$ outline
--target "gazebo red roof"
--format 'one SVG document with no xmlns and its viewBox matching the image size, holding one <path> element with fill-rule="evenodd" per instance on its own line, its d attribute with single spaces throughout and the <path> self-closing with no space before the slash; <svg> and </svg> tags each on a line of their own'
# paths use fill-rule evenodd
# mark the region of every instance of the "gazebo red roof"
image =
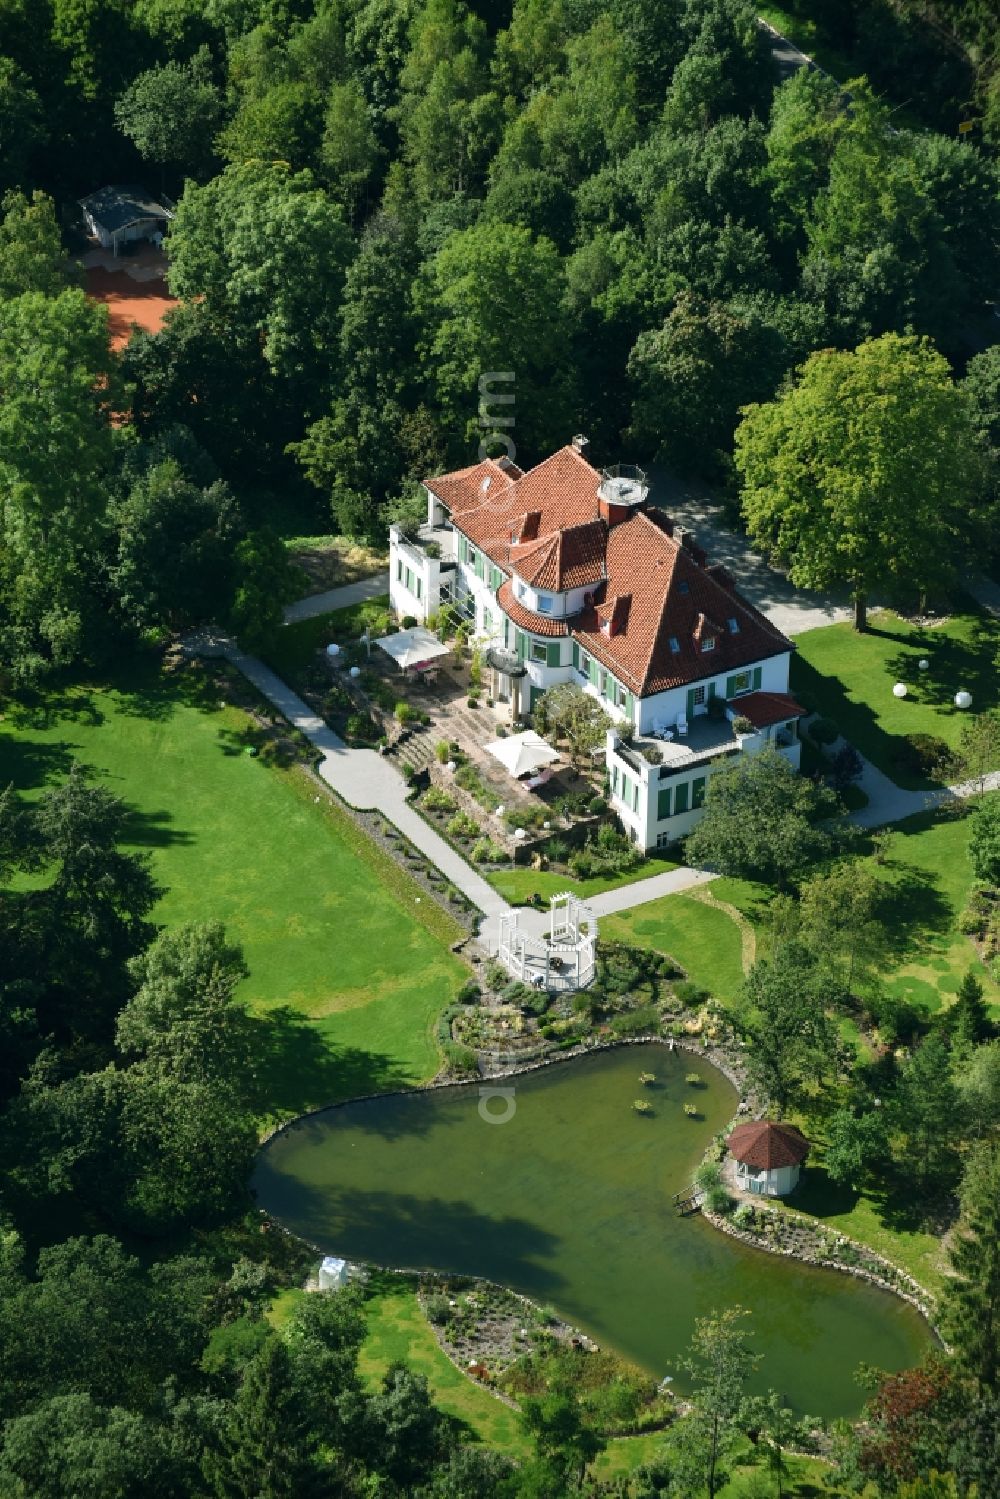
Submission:
<svg viewBox="0 0 1000 1499">
<path fill-rule="evenodd" d="M 801 1164 L 809 1152 L 810 1144 L 795 1125 L 765 1121 L 755 1121 L 735 1126 L 728 1138 L 728 1149 L 737 1161 L 758 1169 L 772 1169 Z"/>
</svg>

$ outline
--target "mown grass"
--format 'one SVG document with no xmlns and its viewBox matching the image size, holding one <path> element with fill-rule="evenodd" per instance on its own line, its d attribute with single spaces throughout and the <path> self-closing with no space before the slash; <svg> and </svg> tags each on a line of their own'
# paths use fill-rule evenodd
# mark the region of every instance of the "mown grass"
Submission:
<svg viewBox="0 0 1000 1499">
<path fill-rule="evenodd" d="M 720 999 L 728 1000 L 733 998 L 742 980 L 741 935 L 738 927 L 729 915 L 689 894 L 680 892 L 601 920 L 601 938 L 655 949 L 676 959 L 692 979 Z M 719 881 L 708 887 L 716 895 Z"/>
<path fill-rule="evenodd" d="M 995 663 L 1000 646 L 1000 622 L 965 599 L 953 615 L 934 627 L 917 626 L 886 610 L 872 615 L 869 630 L 860 634 L 845 622 L 797 635 L 791 667 L 791 689 L 824 716 L 829 717 L 856 748 L 901 787 L 920 790 L 940 782 L 902 770 L 896 758 L 903 735 L 926 734 L 941 738 L 951 749 L 957 749 L 962 727 L 969 715 L 954 707 L 954 695 L 961 687 L 971 692 L 975 713 L 994 707 L 998 704 L 998 675 Z M 891 689 L 899 681 L 908 687 L 906 699 L 895 698 Z M 917 664 L 924 657 L 930 662 L 927 670 L 922 672 Z"/>
<path fill-rule="evenodd" d="M 654 855 L 636 869 L 618 875 L 580 879 L 548 870 L 536 871 L 526 867 L 515 867 L 492 871 L 487 876 L 491 884 L 513 905 L 526 904 L 535 893 L 547 901 L 550 896 L 566 890 L 584 899 L 668 872 L 679 867 L 677 861 Z"/>
<path fill-rule="evenodd" d="M 467 1428 L 468 1437 L 474 1437 L 513 1456 L 524 1457 L 531 1453 L 531 1443 L 521 1429 L 517 1413 L 459 1371 L 443 1353 L 411 1287 L 405 1285 L 379 1293 L 366 1303 L 369 1333 L 360 1353 L 359 1369 L 368 1386 L 375 1387 L 393 1362 L 400 1361 L 427 1377 L 434 1403 Z"/>
<path fill-rule="evenodd" d="M 432 1026 L 466 971 L 446 947 L 461 931 L 350 819 L 302 769 L 281 771 L 241 752 L 248 718 L 208 689 L 197 669 L 170 677 L 148 662 L 121 675 L 112 686 L 80 685 L 54 689 L 27 703 L 8 703 L 0 732 L 0 783 L 28 789 L 56 782 L 76 759 L 129 805 L 128 846 L 147 853 L 164 893 L 153 914 L 163 926 L 217 918 L 243 946 L 251 972 L 243 995 L 261 1018 L 260 1061 L 272 1117 L 282 1117 L 341 1098 L 417 1083 L 433 1075 L 439 1061 Z"/>
</svg>

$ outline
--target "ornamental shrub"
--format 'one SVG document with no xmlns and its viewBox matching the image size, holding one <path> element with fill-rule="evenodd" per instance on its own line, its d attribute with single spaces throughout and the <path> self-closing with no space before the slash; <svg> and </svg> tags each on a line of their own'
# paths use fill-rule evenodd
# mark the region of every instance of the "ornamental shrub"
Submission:
<svg viewBox="0 0 1000 1499">
<path fill-rule="evenodd" d="M 826 717 L 820 716 L 811 721 L 808 727 L 809 735 L 817 745 L 824 745 L 832 743 L 839 737 L 839 729 L 834 721 Z"/>
</svg>

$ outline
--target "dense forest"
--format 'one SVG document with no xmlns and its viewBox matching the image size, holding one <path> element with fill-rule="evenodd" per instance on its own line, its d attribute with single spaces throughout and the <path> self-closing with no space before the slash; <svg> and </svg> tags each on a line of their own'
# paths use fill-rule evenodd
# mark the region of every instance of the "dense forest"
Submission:
<svg viewBox="0 0 1000 1499">
<path fill-rule="evenodd" d="M 480 409 L 480 376 L 513 371 L 515 448 L 529 464 L 583 430 L 600 460 L 659 460 L 734 492 L 733 435 L 743 405 L 767 401 L 810 353 L 905 331 L 932 340 L 961 378 L 968 356 L 991 340 L 998 218 L 997 169 L 981 144 L 897 120 L 896 107 L 861 78 L 844 90 L 823 72 L 800 70 L 778 87 L 767 37 L 745 0 L 544 0 L 469 8 L 459 0 L 304 3 L 12 0 L 0 7 L 5 198 L 0 236 L 0 368 L 5 476 L 2 656 L 19 677 L 114 648 L 123 638 L 233 610 L 242 629 L 268 628 L 265 602 L 283 589 L 277 534 L 298 523 L 381 537 L 388 514 L 406 513 L 409 480 L 473 457 L 490 419 Z M 103 310 L 81 297 L 65 250 L 76 248 L 77 197 L 111 181 L 143 180 L 178 204 L 168 237 L 170 290 L 181 300 L 158 335 L 136 335 L 121 359 L 107 354 Z M 984 453 L 998 447 L 996 350 L 978 354 L 966 401 Z M 996 479 L 981 478 L 979 499 L 991 499 Z"/>
<path fill-rule="evenodd" d="M 633 457 L 700 477 L 734 499 L 743 480 L 766 539 L 772 434 L 786 407 L 808 428 L 811 370 L 875 370 L 896 359 L 903 381 L 927 377 L 961 468 L 961 504 L 934 545 L 938 489 L 918 511 L 925 545 L 899 586 L 920 591 L 997 533 L 1000 349 L 992 340 L 998 237 L 996 30 L 989 4 L 830 5 L 861 78 L 801 70 L 779 84 L 765 31 L 742 0 L 0 0 L 0 674 L 19 690 L 214 618 L 252 646 L 276 626 L 291 583 L 282 537 L 303 524 L 378 540 L 390 517 L 412 515 L 415 478 L 473 460 L 490 420 L 479 404 L 481 375 L 512 371 L 516 452 L 528 464 L 583 431 L 601 462 Z M 245 960 L 214 922 L 157 933 L 150 917 L 159 894 L 145 859 L 125 851 L 125 806 L 77 773 L 36 799 L 0 792 L 0 1499 L 282 1495 L 556 1496 L 585 1491 L 592 1448 L 566 1391 L 525 1409 L 539 1456 L 519 1469 L 504 1455 L 465 1446 L 416 1373 L 396 1365 L 373 1392 L 357 1371 L 365 1320 L 354 1295 L 307 1298 L 280 1335 L 264 1314 L 275 1289 L 304 1277 L 298 1249 L 262 1226 L 246 1191 L 262 1108 L 255 1076 L 256 1022 L 237 998 Z M 998 1302 L 996 1117 L 971 1143 L 953 1325 L 957 1356 L 875 1389 L 865 1435 L 842 1433 L 842 1482 L 915 1499 L 985 1498 L 999 1486 L 995 1312 Z M 120 356 L 109 350 L 107 312 L 81 290 L 79 197 L 111 182 L 142 182 L 177 206 L 166 241 L 174 308 L 159 334 L 137 333 Z M 705 1432 L 726 1418 L 706 1382 L 687 1457 L 636 1478 L 633 1494 L 697 1493 Z M 906 105 L 905 56 L 878 43 L 903 27 L 922 70 L 919 108 Z M 912 1085 L 921 1097 L 950 1066 L 945 1036 Z M 844 1156 L 869 1164 L 849 1107 L 841 1123 Z M 954 1096 L 937 1091 L 926 1128 L 940 1143 Z M 973 140 L 956 137 L 956 118 L 979 110 L 985 125 Z M 936 70 L 927 34 L 952 38 Z M 948 1471 L 940 1487 L 915 1487 L 932 1468 Z"/>
</svg>

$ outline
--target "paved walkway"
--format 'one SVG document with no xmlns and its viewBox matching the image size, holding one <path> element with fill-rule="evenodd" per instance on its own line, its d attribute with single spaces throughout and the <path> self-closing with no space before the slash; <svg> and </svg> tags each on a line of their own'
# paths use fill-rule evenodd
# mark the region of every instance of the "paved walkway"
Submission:
<svg viewBox="0 0 1000 1499">
<path fill-rule="evenodd" d="M 366 601 L 372 598 L 389 594 L 389 573 L 385 572 L 323 592 L 307 596 L 287 606 L 284 611 L 284 624 L 290 624 Z"/>
</svg>

